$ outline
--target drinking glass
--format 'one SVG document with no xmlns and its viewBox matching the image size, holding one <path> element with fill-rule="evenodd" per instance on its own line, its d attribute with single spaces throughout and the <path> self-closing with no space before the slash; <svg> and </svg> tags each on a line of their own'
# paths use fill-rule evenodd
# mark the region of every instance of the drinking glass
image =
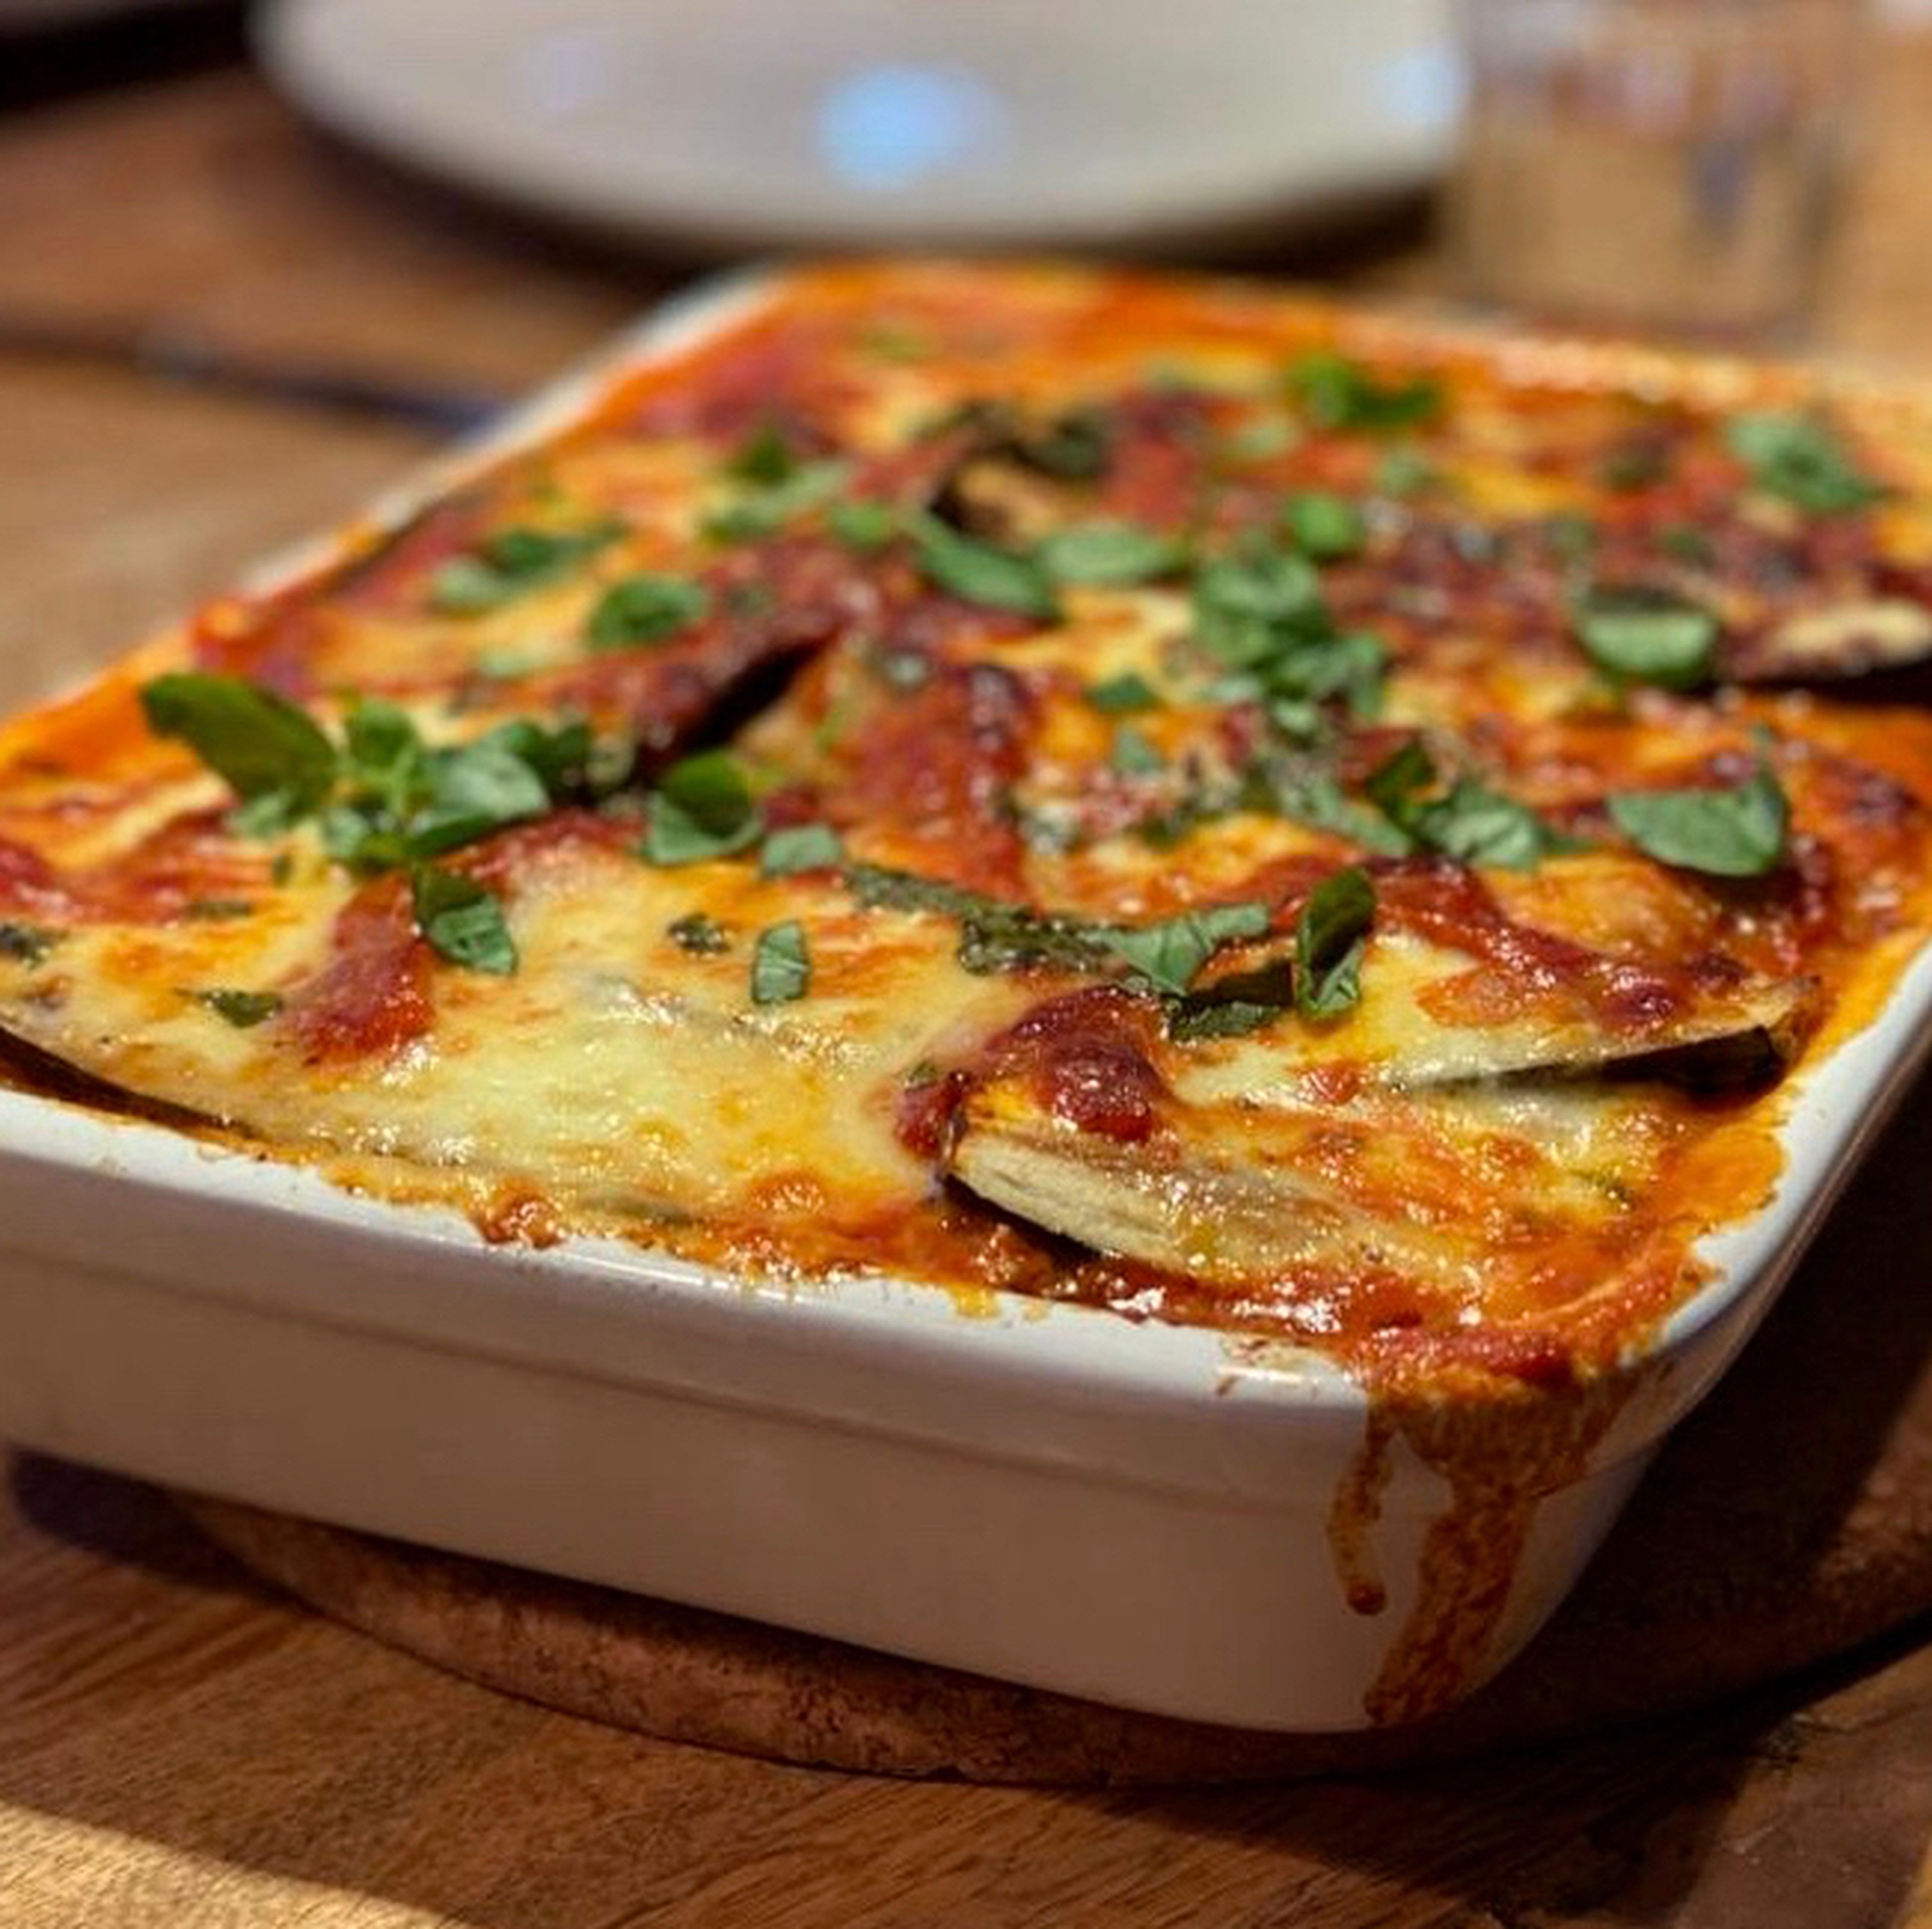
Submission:
<svg viewBox="0 0 1932 1929">
<path fill-rule="evenodd" d="M 1451 244 L 1464 291 L 1479 300 L 1560 321 L 1751 340 L 1800 330 L 1816 286 L 1860 60 L 1864 10 L 1857 0 L 1457 0 L 1470 87 L 1463 148 L 1449 201 Z"/>
</svg>

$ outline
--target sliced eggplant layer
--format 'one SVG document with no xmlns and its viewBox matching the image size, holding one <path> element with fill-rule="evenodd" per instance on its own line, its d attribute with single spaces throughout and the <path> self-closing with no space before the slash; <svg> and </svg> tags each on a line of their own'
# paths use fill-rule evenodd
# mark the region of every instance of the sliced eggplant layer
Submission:
<svg viewBox="0 0 1932 1929">
<path fill-rule="evenodd" d="M 1123 1144 L 1070 1130 L 1052 1120 L 1004 1117 L 998 1103 L 971 1106 L 951 1154 L 952 1174 L 982 1198 L 1031 1223 L 1102 1252 L 1212 1282 L 1237 1283 L 1271 1280 L 1298 1267 L 1317 1265 L 1352 1271 L 1388 1267 L 1449 1290 L 1468 1276 L 1474 1259 L 1464 1239 L 1399 1226 L 1351 1205 L 1304 1173 L 1286 1167 L 1230 1164 L 1171 1148 Z"/>
<path fill-rule="evenodd" d="M 1308 1074 L 1336 1064 L 1353 1066 L 1369 1084 L 1396 1090 L 1414 1090 L 1500 1078 L 1594 1077 L 1612 1072 L 1701 1090 L 1748 1089 L 1774 1078 L 1793 1059 L 1808 1030 L 1818 989 L 1813 980 L 1752 982 L 1646 1025 L 1612 1029 L 1582 1007 L 1479 1024 L 1448 1022 L 1434 1016 L 1425 994 L 1470 970 L 1468 958 L 1400 939 L 1377 941 L 1369 968 L 1375 991 L 1346 1021 L 1312 1025 L 1287 1014 L 1263 1031 L 1189 1048 L 1170 1074 L 1176 1093 L 1190 1104 L 1300 1105 Z"/>
<path fill-rule="evenodd" d="M 1845 680 L 1899 670 L 1932 658 L 1932 613 L 1918 603 L 1901 598 L 1876 598 L 1795 614 L 1754 634 L 1728 639 L 1721 651 L 1720 669 L 1726 680 L 1744 682 L 1802 682 Z"/>
<path fill-rule="evenodd" d="M 950 1174 L 976 1193 L 1020 1217 L 1104 1253 L 1211 1282 L 1264 1283 L 1308 1270 L 1358 1281 L 1396 1271 L 1451 1310 L 1476 1303 L 1495 1282 L 1498 1253 L 1532 1250 L 1554 1224 L 1581 1232 L 1610 1223 L 1658 1152 L 1658 1142 L 1642 1109 L 1602 1090 L 1523 1087 L 1516 1099 L 1474 1106 L 1456 1099 L 1369 1094 L 1346 1110 L 1258 1111 L 1240 1106 L 1167 1107 L 1152 1134 L 1136 1142 L 1114 1140 L 1058 1116 L 1025 1078 L 1005 1078 L 982 1086 L 966 1102 L 950 1155 Z"/>
</svg>

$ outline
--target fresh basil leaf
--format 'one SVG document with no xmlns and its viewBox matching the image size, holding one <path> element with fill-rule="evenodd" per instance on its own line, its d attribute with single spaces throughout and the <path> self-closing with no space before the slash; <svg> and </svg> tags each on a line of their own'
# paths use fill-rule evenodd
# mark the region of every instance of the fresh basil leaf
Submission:
<svg viewBox="0 0 1932 1929">
<path fill-rule="evenodd" d="M 652 864 L 666 868 L 713 860 L 742 852 L 758 839 L 760 823 L 756 815 L 733 831 L 716 832 L 704 830 L 660 794 L 653 794 L 646 803 L 646 830 L 639 852 Z"/>
<path fill-rule="evenodd" d="M 1070 970 L 1095 970 L 1110 956 L 1110 929 L 1067 914 L 1044 910 L 988 898 L 950 883 L 873 865 L 856 864 L 845 867 L 843 880 L 864 908 L 932 913 L 957 920 L 962 930 L 956 956 L 963 968 L 979 975 L 1043 966 Z"/>
<path fill-rule="evenodd" d="M 1283 506 L 1283 520 L 1300 550 L 1318 562 L 1341 560 L 1358 554 L 1366 542 L 1367 524 L 1359 508 L 1345 497 L 1328 491 L 1303 491 L 1291 496 Z"/>
<path fill-rule="evenodd" d="M 607 544 L 620 532 L 619 525 L 607 520 L 580 529 L 554 530 L 514 525 L 491 532 L 482 541 L 479 552 L 483 560 L 506 579 L 526 584 L 548 578 Z"/>
<path fill-rule="evenodd" d="M 224 988 L 189 992 L 185 995 L 212 1011 L 231 1026 L 238 1029 L 251 1028 L 280 1012 L 285 1002 L 282 994 L 272 992 L 259 992 Z"/>
<path fill-rule="evenodd" d="M 65 935 L 64 932 L 24 922 L 10 920 L 0 922 L 0 956 L 31 966 L 39 964 Z"/>
<path fill-rule="evenodd" d="M 1192 1042 L 1246 1035 L 1264 1027 L 1294 1006 L 1294 973 L 1291 962 L 1285 957 L 1272 959 L 1253 969 L 1222 974 L 1214 982 L 1180 998 L 1166 1000 L 1166 1028 L 1168 1036 L 1179 1042 Z"/>
<path fill-rule="evenodd" d="M 801 922 L 790 920 L 762 931 L 756 940 L 750 970 L 750 995 L 753 1002 L 761 1006 L 796 1000 L 805 996 L 810 986 L 812 968 L 808 940 Z"/>
<path fill-rule="evenodd" d="M 1597 667 L 1620 680 L 1681 690 L 1693 688 L 1709 680 L 1718 636 L 1718 622 L 1710 610 L 1667 590 L 1640 584 L 1598 584 L 1586 591 L 1572 608 L 1571 628 Z"/>
<path fill-rule="evenodd" d="M 1606 800 L 1610 814 L 1618 828 L 1643 852 L 1667 864 L 1716 876 L 1742 878 L 1762 876 L 1776 867 L 1787 848 L 1790 803 L 1772 767 L 1761 761 L 1750 778 L 1726 788 L 1681 788 L 1613 794 Z"/>
<path fill-rule="evenodd" d="M 1414 802 L 1436 783 L 1436 772 L 1433 760 L 1419 738 L 1412 737 L 1370 772 L 1363 786 L 1370 800 L 1396 826 L 1408 832 Z"/>
<path fill-rule="evenodd" d="M 424 747 L 409 712 L 387 699 L 361 696 L 350 706 L 344 720 L 345 756 L 351 780 L 370 784 L 392 781 L 397 772 L 412 769 L 420 760 Z"/>
<path fill-rule="evenodd" d="M 1156 774 L 1167 768 L 1166 758 L 1143 733 L 1129 724 L 1115 728 L 1110 750 L 1109 761 L 1112 769 L 1125 776 L 1144 776 Z"/>
<path fill-rule="evenodd" d="M 1102 934 L 1106 946 L 1160 991 L 1178 996 L 1186 993 L 1193 979 L 1210 956 L 1226 944 L 1265 934 L 1270 921 L 1267 905 L 1251 901 L 1192 910 L 1148 927 L 1111 927 Z"/>
<path fill-rule="evenodd" d="M 694 911 L 680 916 L 666 926 L 666 934 L 683 951 L 695 956 L 720 955 L 729 950 L 730 940 L 724 926 L 700 911 Z"/>
<path fill-rule="evenodd" d="M 763 820 L 742 770 L 727 752 L 713 749 L 686 758 L 665 771 L 647 801 L 646 832 L 641 853 L 653 864 L 670 866 L 715 859 L 742 851 L 758 839 Z"/>
<path fill-rule="evenodd" d="M 251 900 L 237 898 L 208 897 L 194 899 L 184 904 L 179 914 L 185 922 L 214 922 L 236 921 L 253 916 L 256 908 Z M 4 949 L 4 939 L 0 938 L 0 951 Z"/>
<path fill-rule="evenodd" d="M 1376 899 L 1373 883 L 1364 869 L 1352 866 L 1331 874 L 1315 888 L 1298 916 L 1294 928 L 1294 990 L 1297 1009 L 1303 1016 L 1318 1019 L 1335 1017 L 1356 1006 L 1360 998 L 1360 968 L 1375 914 Z"/>
<path fill-rule="evenodd" d="M 704 585 L 691 579 L 663 573 L 640 572 L 617 579 L 604 592 L 589 616 L 584 634 L 590 649 L 599 652 L 662 641 L 703 620 L 710 609 L 710 596 Z"/>
<path fill-rule="evenodd" d="M 1088 686 L 1084 692 L 1087 702 L 1095 710 L 1107 715 L 1130 714 L 1160 706 L 1162 700 L 1158 692 L 1136 672 L 1124 672 Z"/>
<path fill-rule="evenodd" d="M 628 745 L 614 740 L 614 749 L 598 742 L 587 723 L 579 719 L 549 728 L 530 718 L 513 718 L 493 728 L 478 742 L 482 746 L 500 748 L 517 758 L 532 771 L 554 800 L 581 784 L 600 794 L 620 783 L 628 773 L 631 753 Z"/>
<path fill-rule="evenodd" d="M 1281 816 L 1314 830 L 1347 839 L 1380 855 L 1403 856 L 1413 850 L 1414 841 L 1393 821 L 1348 797 L 1331 775 L 1318 772 L 1277 783 L 1271 790 L 1272 806 Z"/>
<path fill-rule="evenodd" d="M 319 815 L 317 826 L 323 849 L 331 858 L 363 872 L 395 868 L 409 860 L 407 840 L 396 825 L 395 818 L 376 800 L 363 802 L 338 802 L 326 807 Z"/>
<path fill-rule="evenodd" d="M 1384 382 L 1360 364 L 1334 350 L 1316 350 L 1299 357 L 1288 370 L 1289 387 L 1310 421 L 1320 428 L 1385 434 L 1429 422 L 1441 413 L 1444 398 L 1440 382 L 1426 376 Z"/>
<path fill-rule="evenodd" d="M 1765 410 L 1732 416 L 1724 425 L 1724 436 L 1729 450 L 1749 469 L 1753 486 L 1786 501 L 1807 514 L 1820 515 L 1856 512 L 1885 498 L 1889 490 L 1856 468 L 1831 425 L 1818 417 L 1792 412 Z"/>
<path fill-rule="evenodd" d="M 542 816 L 550 807 L 550 794 L 538 774 L 505 744 L 485 738 L 469 745 L 433 752 L 426 760 L 426 797 L 422 809 L 410 818 L 403 832 L 410 856 L 428 858 L 457 848 L 504 826 Z"/>
<path fill-rule="evenodd" d="M 830 459 L 804 464 L 784 480 L 747 493 L 709 514 L 704 520 L 704 532 L 714 541 L 728 542 L 754 540 L 770 535 L 836 496 L 850 478 L 850 466 L 842 460 Z"/>
<path fill-rule="evenodd" d="M 1176 1042 L 1192 1042 L 1246 1035 L 1261 1029 L 1282 1016 L 1283 1006 L 1238 998 L 1204 998 L 1196 996 L 1172 1004 L 1167 1015 L 1166 1034 Z"/>
<path fill-rule="evenodd" d="M 338 755 L 328 738 L 302 710 L 275 694 L 235 676 L 183 671 L 164 675 L 145 685 L 140 696 L 148 728 L 158 736 L 181 740 L 245 802 L 274 799 L 283 824 L 314 811 L 326 799 L 335 781 Z"/>
<path fill-rule="evenodd" d="M 1138 524 L 1115 521 L 1076 526 L 1056 531 L 1043 539 L 1035 549 L 1034 557 L 1051 581 L 1062 585 L 1127 586 L 1149 581 L 1173 572 L 1186 561 L 1186 546 L 1173 537 Z"/>
<path fill-rule="evenodd" d="M 836 867 L 842 863 L 844 853 L 842 840 L 836 830 L 824 823 L 812 823 L 775 830 L 766 834 L 760 852 L 760 870 L 766 877 L 778 877 Z"/>
<path fill-rule="evenodd" d="M 1320 709 L 1314 704 L 1302 698 L 1283 696 L 1270 698 L 1265 709 L 1269 722 L 1277 732 L 1299 744 L 1312 745 L 1320 741 L 1326 731 L 1326 723 Z"/>
<path fill-rule="evenodd" d="M 1444 798 L 1421 806 L 1414 816 L 1414 832 L 1424 843 L 1462 863 L 1518 870 L 1532 869 L 1546 856 L 1577 847 L 1557 835 L 1529 808 L 1467 777 L 1457 779 Z"/>
<path fill-rule="evenodd" d="M 962 536 L 932 515 L 921 513 L 910 519 L 908 529 L 915 544 L 915 558 L 922 573 L 937 586 L 970 602 L 1014 610 L 1044 622 L 1057 621 L 1060 613 L 1050 580 L 1037 561 Z"/>
<path fill-rule="evenodd" d="M 1360 722 L 1372 718 L 1378 712 L 1388 665 L 1388 652 L 1378 639 L 1364 632 L 1352 632 L 1300 641 L 1280 652 L 1264 666 L 1262 674 L 1269 696 L 1316 704 L 1338 697 L 1345 698 L 1351 715 Z"/>
<path fill-rule="evenodd" d="M 734 451 L 725 464 L 725 472 L 735 479 L 764 488 L 784 482 L 795 472 L 799 464 L 781 424 L 767 417 Z"/>
<path fill-rule="evenodd" d="M 1444 795 L 1430 796 L 1439 780 L 1433 761 L 1419 739 L 1412 739 L 1370 773 L 1364 786 L 1371 801 L 1396 828 L 1417 843 L 1466 863 L 1519 869 L 1532 868 L 1546 856 L 1576 848 L 1550 828 L 1530 808 L 1467 777 L 1457 778 Z"/>
<path fill-rule="evenodd" d="M 437 613 L 450 615 L 473 615 L 496 608 L 517 592 L 517 585 L 478 556 L 464 555 L 453 557 L 440 565 L 428 578 L 428 597 L 430 608 Z"/>
<path fill-rule="evenodd" d="M 440 566 L 429 578 L 428 596 L 431 608 L 446 614 L 475 614 L 492 608 L 560 577 L 572 566 L 608 544 L 622 533 L 622 524 L 607 519 L 578 530 L 554 530 L 517 525 L 490 532 L 470 554 L 453 557 Z"/>
<path fill-rule="evenodd" d="M 832 534 L 840 542 L 854 549 L 868 551 L 882 548 L 898 533 L 898 520 L 888 504 L 871 500 L 851 500 L 834 502 L 827 512 L 827 525 Z"/>
<path fill-rule="evenodd" d="M 432 949 L 443 958 L 460 967 L 495 975 L 512 975 L 517 968 L 518 956 L 499 899 L 484 886 L 473 879 L 446 870 L 424 866 L 415 868 L 410 876 L 412 908 L 417 926 Z"/>
<path fill-rule="evenodd" d="M 1326 632 L 1329 623 L 1314 568 L 1303 557 L 1262 547 L 1208 562 L 1196 573 L 1192 608 L 1196 633 L 1203 646 L 1226 668 L 1238 670 L 1252 668 L 1279 654 L 1287 644 Z"/>
<path fill-rule="evenodd" d="M 1061 412 L 1041 428 L 1020 432 L 1015 452 L 1025 465 L 1063 481 L 1096 482 L 1106 472 L 1112 460 L 1113 426 L 1107 412 L 1096 406 L 1078 406 Z"/>
</svg>

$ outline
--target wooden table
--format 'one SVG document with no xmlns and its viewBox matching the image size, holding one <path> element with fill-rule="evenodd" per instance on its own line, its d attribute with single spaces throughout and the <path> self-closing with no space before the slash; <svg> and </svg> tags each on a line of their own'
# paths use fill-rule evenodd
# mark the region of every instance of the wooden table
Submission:
<svg viewBox="0 0 1932 1929">
<path fill-rule="evenodd" d="M 616 1929 L 616 1924 L 1004 1925 L 1308 1924 L 1319 1929 L 1553 1929 L 1558 1924 L 1876 1926 L 1900 1910 L 1932 1818 L 1932 1648 L 1905 1642 L 1837 1673 L 1723 1714 L 1469 1770 L 1234 1792 L 1088 1795 L 877 1783 L 656 1744 L 494 1696 L 395 1655 L 266 1594 L 198 1538 L 159 1496 L 131 1484 L 18 1455 L 0 1492 L 0 1922 L 8 1929 L 388 1929 L 440 1922 L 488 1929 Z M 0 311 L 188 320 L 247 348 L 514 388 L 591 342 L 670 278 L 504 235 L 324 152 L 244 72 L 226 70 L 17 114 L 0 129 Z M 338 512 L 420 453 L 420 439 L 386 425 L 173 392 L 136 376 L 0 357 L 0 686 L 30 688 L 128 640 L 269 546 Z M 1932 369 L 1932 208 L 1919 197 L 1916 152 L 1932 100 L 1932 46 L 1900 45 L 1880 66 L 1878 112 L 1821 329 L 1828 349 Z M 1370 287 L 1426 288 L 1432 267 L 1419 230 L 1396 222 L 1369 250 L 1282 260 Z"/>
</svg>

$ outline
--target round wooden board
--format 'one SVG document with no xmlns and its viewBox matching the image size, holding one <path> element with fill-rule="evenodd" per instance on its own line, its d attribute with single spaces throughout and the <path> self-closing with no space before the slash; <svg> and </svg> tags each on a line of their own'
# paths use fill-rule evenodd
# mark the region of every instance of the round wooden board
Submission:
<svg viewBox="0 0 1932 1929">
<path fill-rule="evenodd" d="M 1916 1090 L 1819 1240 L 1799 1276 L 1726 1381 L 1672 1440 L 1577 1593 L 1524 1657 L 1462 1708 L 1413 1729 L 1306 1738 L 1216 1728 L 1113 1710 L 693 1610 L 203 1499 L 184 1502 L 200 1526 L 252 1568 L 322 1610 L 388 1642 L 495 1688 L 656 1736 L 800 1762 L 871 1772 L 1031 1783 L 1126 1784 L 1260 1779 L 1378 1767 L 1495 1748 L 1692 1706 L 1835 1654 L 1932 1608 L 1932 1080 Z"/>
</svg>

